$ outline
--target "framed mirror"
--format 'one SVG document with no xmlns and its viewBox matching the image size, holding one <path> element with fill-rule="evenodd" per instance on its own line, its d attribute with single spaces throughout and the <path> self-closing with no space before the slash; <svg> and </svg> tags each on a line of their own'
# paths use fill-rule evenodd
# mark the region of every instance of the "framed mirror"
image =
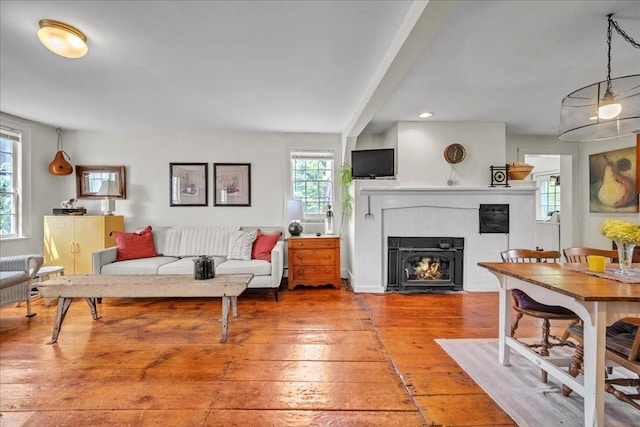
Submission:
<svg viewBox="0 0 640 427">
<path fill-rule="evenodd" d="M 76 189 L 77 199 L 126 199 L 126 187 L 125 166 L 85 165 L 76 165 Z"/>
</svg>

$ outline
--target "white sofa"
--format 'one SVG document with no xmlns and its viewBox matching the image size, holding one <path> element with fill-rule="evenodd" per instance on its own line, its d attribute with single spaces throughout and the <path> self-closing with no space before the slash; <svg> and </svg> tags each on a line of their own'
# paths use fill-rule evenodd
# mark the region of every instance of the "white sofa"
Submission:
<svg viewBox="0 0 640 427">
<path fill-rule="evenodd" d="M 194 274 L 194 258 L 201 255 L 213 256 L 216 274 L 254 273 L 254 276 L 248 287 L 274 289 L 275 301 L 278 301 L 278 293 L 283 275 L 284 261 L 284 244 L 282 235 L 271 252 L 271 262 L 257 259 L 244 260 L 238 259 L 228 259 L 230 241 L 239 230 L 249 233 L 259 229 L 265 234 L 282 233 L 282 229 L 273 227 L 189 226 L 183 227 L 152 227 L 155 249 L 158 256 L 154 257 L 117 261 L 117 246 L 92 252 L 92 266 L 93 274 L 125 275 L 136 274 Z"/>
</svg>

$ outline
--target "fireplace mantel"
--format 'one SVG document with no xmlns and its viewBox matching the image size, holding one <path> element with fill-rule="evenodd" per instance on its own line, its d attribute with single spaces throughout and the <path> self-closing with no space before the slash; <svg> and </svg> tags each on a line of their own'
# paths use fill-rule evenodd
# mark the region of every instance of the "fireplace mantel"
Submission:
<svg viewBox="0 0 640 427">
<path fill-rule="evenodd" d="M 514 182 L 512 187 L 425 187 L 393 186 L 380 183 L 362 181 L 355 182 L 353 222 L 350 229 L 352 236 L 349 252 L 351 259 L 351 284 L 355 292 L 383 293 L 387 291 L 387 237 L 392 236 L 449 236 L 465 238 L 464 281 L 463 286 L 465 291 L 480 291 L 497 290 L 495 278 L 476 265 L 481 261 L 500 261 L 500 252 L 511 247 L 535 247 L 535 183 L 531 181 Z M 480 233 L 479 220 L 481 204 L 509 204 L 509 234 Z"/>
<path fill-rule="evenodd" d="M 361 186 L 358 190 L 359 194 L 366 195 L 427 195 L 432 194 L 479 195 L 483 194 L 490 195 L 504 195 L 527 194 L 535 193 L 535 183 L 532 181 L 527 181 L 512 187 L 457 187 L 453 186 L 447 187 L 395 187 L 383 186 L 379 187 L 371 186 Z"/>
</svg>

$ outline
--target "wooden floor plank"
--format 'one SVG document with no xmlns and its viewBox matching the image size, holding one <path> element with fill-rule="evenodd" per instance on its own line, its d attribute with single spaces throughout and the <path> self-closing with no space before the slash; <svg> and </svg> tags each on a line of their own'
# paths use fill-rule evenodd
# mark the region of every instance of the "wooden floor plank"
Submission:
<svg viewBox="0 0 640 427">
<path fill-rule="evenodd" d="M 60 427 L 89 425 L 98 427 L 131 426 L 149 427 L 166 426 L 212 427 L 217 426 L 367 426 L 409 427 L 425 425 L 418 411 L 314 411 L 292 410 L 244 410 L 208 409 L 206 410 L 103 410 L 16 412 L 4 413 L 3 423 L 9 426 L 55 426 Z"/>
<path fill-rule="evenodd" d="M 74 301 L 63 324 L 58 343 L 49 345 L 57 304 L 47 307 L 41 298 L 32 303 L 38 315 L 30 319 L 24 318 L 24 307 L 7 306 L 0 308 L 0 419 L 3 425 L 55 425 L 218 426 L 235 425 L 348 426 L 513 425 L 513 421 L 494 404 L 434 340 L 438 338 L 497 338 L 497 293 L 410 294 L 355 294 L 346 287 L 301 287 L 280 293 L 280 302 L 273 302 L 273 294 L 251 289 L 239 298 L 239 318 L 230 318 L 228 343 L 220 344 L 220 298 L 154 299 L 107 298 L 98 307 L 101 318 L 94 321 L 84 300 Z M 519 333 L 537 336 L 540 326 L 525 319 Z"/>
</svg>

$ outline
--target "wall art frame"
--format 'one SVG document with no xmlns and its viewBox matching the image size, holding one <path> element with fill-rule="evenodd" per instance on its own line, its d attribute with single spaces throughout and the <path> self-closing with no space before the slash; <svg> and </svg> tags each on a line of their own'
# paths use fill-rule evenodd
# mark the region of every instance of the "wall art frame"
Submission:
<svg viewBox="0 0 640 427">
<path fill-rule="evenodd" d="M 126 167 L 122 165 L 76 165 L 75 169 L 76 175 L 76 199 L 104 199 L 106 196 L 103 190 L 103 183 L 111 181 L 115 187 L 108 186 L 110 190 L 107 198 L 114 199 L 126 199 Z"/>
<path fill-rule="evenodd" d="M 589 155 L 589 208 L 591 213 L 631 213 L 638 212 L 637 174 L 638 164 L 637 146 L 625 148 Z"/>
<path fill-rule="evenodd" d="M 169 198 L 170 206 L 174 207 L 183 206 L 208 206 L 208 163 L 170 163 Z"/>
<path fill-rule="evenodd" d="M 237 206 L 247 207 L 251 206 L 251 163 L 214 163 L 214 206 L 229 207 Z"/>
</svg>

